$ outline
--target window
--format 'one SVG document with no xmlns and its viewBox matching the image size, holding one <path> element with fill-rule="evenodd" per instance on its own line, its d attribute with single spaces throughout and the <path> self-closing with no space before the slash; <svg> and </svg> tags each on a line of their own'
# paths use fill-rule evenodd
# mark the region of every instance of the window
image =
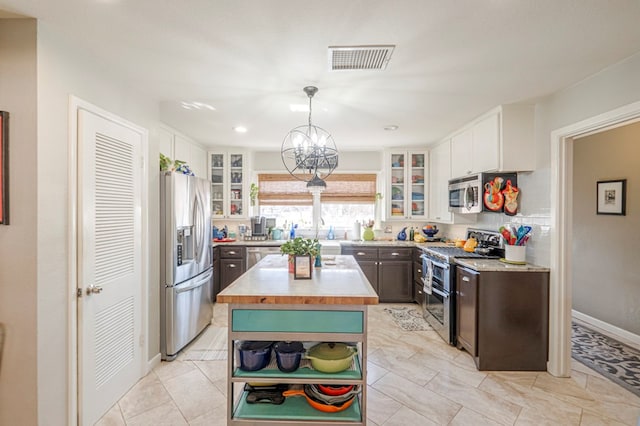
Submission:
<svg viewBox="0 0 640 426">
<path fill-rule="evenodd" d="M 327 188 L 320 193 L 321 215 L 320 229 L 327 229 L 331 224 L 337 229 L 350 229 L 354 222 L 373 219 L 375 214 L 376 174 L 339 174 L 335 173 L 326 178 Z M 276 218 L 276 226 L 282 227 L 286 224 L 296 223 L 301 229 L 313 229 L 313 195 L 306 189 L 306 182 L 298 180 L 288 174 L 259 174 L 258 179 L 259 190 L 258 197 L 260 208 L 260 215 Z"/>
</svg>

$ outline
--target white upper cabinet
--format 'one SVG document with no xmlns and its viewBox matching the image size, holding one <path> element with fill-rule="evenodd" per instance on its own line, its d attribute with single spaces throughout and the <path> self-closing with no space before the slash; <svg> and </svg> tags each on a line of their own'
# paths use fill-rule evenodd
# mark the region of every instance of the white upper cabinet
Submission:
<svg viewBox="0 0 640 426">
<path fill-rule="evenodd" d="M 207 154 L 205 150 L 201 148 L 192 141 L 180 135 L 175 135 L 175 146 L 174 151 L 175 159 L 183 161 L 191 168 L 195 176 L 207 178 Z"/>
<path fill-rule="evenodd" d="M 452 141 L 448 139 L 431 149 L 429 153 L 429 212 L 428 217 L 430 221 L 441 223 L 452 223 L 452 214 L 448 209 L 448 181 L 451 177 L 451 157 Z"/>
<path fill-rule="evenodd" d="M 247 183 L 249 170 L 248 163 L 248 157 L 244 151 L 216 151 L 214 152 L 209 152 L 209 164 L 211 187 L 212 216 L 214 219 L 219 218 L 237 218 L 239 219 L 248 218 L 249 214 L 248 208 L 249 204 Z"/>
<path fill-rule="evenodd" d="M 203 149 L 196 145 L 191 145 L 190 151 L 191 155 L 191 160 L 190 164 L 195 176 L 206 178 L 208 179 L 207 168 L 207 152 Z"/>
<path fill-rule="evenodd" d="M 184 161 L 190 168 L 193 172 L 195 176 L 207 178 L 207 152 L 193 141 L 182 135 L 168 128 L 161 127 L 159 130 L 159 152 L 168 157 L 173 161 L 176 160 Z"/>
<path fill-rule="evenodd" d="M 401 220 L 412 219 L 423 220 L 427 218 L 428 196 L 428 153 L 424 151 L 391 151 L 386 153 L 386 204 L 386 219 L 391 220 Z"/>
<path fill-rule="evenodd" d="M 179 135 L 175 135 L 174 140 L 174 160 L 184 161 L 186 163 L 191 167 L 191 142 L 187 139 Z"/>
<path fill-rule="evenodd" d="M 167 129 L 163 128 L 159 128 L 158 130 L 159 142 L 158 140 L 159 146 L 159 152 L 164 155 L 172 159 L 173 161 L 174 155 L 173 157 L 174 134 Z"/>
<path fill-rule="evenodd" d="M 492 110 L 473 122 L 451 137 L 451 153 L 452 159 L 451 174 L 453 178 L 461 177 L 470 174 L 482 172 L 511 171 L 531 171 L 535 169 L 534 120 L 534 107 L 527 105 L 503 105 Z"/>
<path fill-rule="evenodd" d="M 455 159 L 451 164 L 450 169 L 452 177 L 458 177 L 473 173 L 474 169 L 473 160 L 473 133 L 471 128 L 451 137 L 451 157 Z"/>
<path fill-rule="evenodd" d="M 500 137 L 499 124 L 500 114 L 492 114 L 478 122 L 473 127 L 473 150 L 472 148 L 474 169 L 477 171 L 483 171 L 496 170 L 500 169 L 499 153 L 500 143 Z"/>
</svg>

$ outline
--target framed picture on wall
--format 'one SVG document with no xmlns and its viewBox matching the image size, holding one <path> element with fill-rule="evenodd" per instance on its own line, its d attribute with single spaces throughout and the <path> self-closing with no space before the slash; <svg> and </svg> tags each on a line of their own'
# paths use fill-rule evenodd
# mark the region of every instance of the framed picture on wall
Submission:
<svg viewBox="0 0 640 426">
<path fill-rule="evenodd" d="M 626 179 L 617 180 L 597 181 L 597 214 L 610 215 L 626 215 Z"/>
<path fill-rule="evenodd" d="M 9 184 L 8 180 L 9 176 L 8 148 L 9 138 L 9 113 L 4 111 L 0 111 L 0 224 L 9 225 Z"/>
</svg>

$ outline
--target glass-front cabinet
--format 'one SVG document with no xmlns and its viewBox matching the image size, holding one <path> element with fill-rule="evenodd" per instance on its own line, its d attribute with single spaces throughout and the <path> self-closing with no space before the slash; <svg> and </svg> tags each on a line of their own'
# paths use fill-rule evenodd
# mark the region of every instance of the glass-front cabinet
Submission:
<svg viewBox="0 0 640 426">
<path fill-rule="evenodd" d="M 211 189 L 211 205 L 213 218 L 244 218 L 248 217 L 248 200 L 246 188 L 247 176 L 247 155 L 243 152 L 232 152 L 209 152 Z"/>
<path fill-rule="evenodd" d="M 422 220 L 426 219 L 428 202 L 427 180 L 428 174 L 428 155 L 426 151 L 392 151 L 387 153 L 386 194 L 386 220 L 400 220 L 413 219 Z"/>
</svg>

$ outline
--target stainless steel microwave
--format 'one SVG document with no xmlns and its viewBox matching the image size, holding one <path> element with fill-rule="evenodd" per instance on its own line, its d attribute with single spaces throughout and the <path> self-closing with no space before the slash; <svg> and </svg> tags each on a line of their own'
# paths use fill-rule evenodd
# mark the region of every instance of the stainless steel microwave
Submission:
<svg viewBox="0 0 640 426">
<path fill-rule="evenodd" d="M 449 180 L 448 186 L 449 204 L 448 208 L 450 212 L 457 213 L 468 214 L 479 213 L 485 211 L 497 212 L 496 208 L 486 208 L 483 197 L 486 187 L 498 177 L 502 178 L 503 185 L 509 179 L 514 186 L 517 186 L 517 173 L 513 172 L 500 172 L 498 173 L 479 173 Z"/>
<path fill-rule="evenodd" d="M 470 175 L 461 178 L 451 179 L 448 184 L 449 204 L 448 208 L 450 212 L 457 213 L 478 213 L 482 211 L 481 197 L 483 184 L 482 172 L 478 174 Z"/>
</svg>

